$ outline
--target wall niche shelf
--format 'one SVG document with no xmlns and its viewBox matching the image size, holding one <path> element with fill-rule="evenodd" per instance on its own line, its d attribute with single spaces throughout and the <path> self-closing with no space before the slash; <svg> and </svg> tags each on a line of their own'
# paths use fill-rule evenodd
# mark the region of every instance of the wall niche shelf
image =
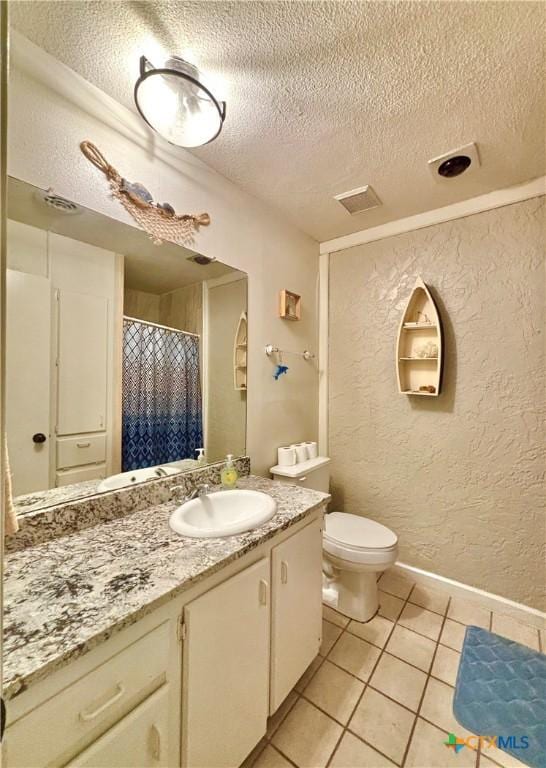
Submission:
<svg viewBox="0 0 546 768">
<path fill-rule="evenodd" d="M 238 391 L 246 391 L 247 387 L 247 345 L 248 341 L 247 336 L 247 316 L 246 312 L 242 312 L 237 326 L 234 343 L 233 363 L 234 379 L 234 389 Z"/>
<path fill-rule="evenodd" d="M 437 397 L 441 391 L 443 366 L 443 337 L 441 321 L 437 308 L 426 284 L 418 277 L 409 299 L 400 324 L 397 341 L 396 365 L 399 392 L 403 395 Z"/>
</svg>

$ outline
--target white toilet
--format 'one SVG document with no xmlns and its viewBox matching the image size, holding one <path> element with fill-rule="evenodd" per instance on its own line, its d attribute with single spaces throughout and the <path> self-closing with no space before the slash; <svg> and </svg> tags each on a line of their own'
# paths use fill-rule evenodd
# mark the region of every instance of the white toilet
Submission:
<svg viewBox="0 0 546 768">
<path fill-rule="evenodd" d="M 331 512 L 325 516 L 323 540 L 323 602 L 346 616 L 361 622 L 369 621 L 378 610 L 378 594 L 377 581 L 381 573 L 396 562 L 398 551 L 398 538 L 389 528 L 359 515 L 337 512 Z M 275 466 L 270 470 L 274 479 L 283 482 L 325 492 L 329 491 L 329 458 L 319 457 L 291 466 Z"/>
</svg>

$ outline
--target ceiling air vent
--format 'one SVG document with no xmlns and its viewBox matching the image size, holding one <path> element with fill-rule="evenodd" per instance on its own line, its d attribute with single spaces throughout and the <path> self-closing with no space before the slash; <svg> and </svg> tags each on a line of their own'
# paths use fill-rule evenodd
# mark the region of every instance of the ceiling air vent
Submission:
<svg viewBox="0 0 546 768">
<path fill-rule="evenodd" d="M 61 213 L 70 214 L 79 213 L 80 209 L 78 205 L 71 201 L 61 196 L 56 194 L 49 188 L 47 191 L 39 193 L 39 197 L 45 204 Z"/>
<path fill-rule="evenodd" d="M 360 213 L 372 209 L 381 205 L 381 202 L 374 190 L 370 185 L 356 189 L 334 196 L 334 199 L 338 201 L 352 215 Z"/>
</svg>

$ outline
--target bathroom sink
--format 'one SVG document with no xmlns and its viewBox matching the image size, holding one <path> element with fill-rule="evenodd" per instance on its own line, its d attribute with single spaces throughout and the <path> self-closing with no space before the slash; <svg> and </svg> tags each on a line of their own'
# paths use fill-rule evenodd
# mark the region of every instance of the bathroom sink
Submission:
<svg viewBox="0 0 546 768">
<path fill-rule="evenodd" d="M 277 507 L 276 502 L 268 495 L 259 491 L 234 489 L 203 495 L 184 503 L 173 512 L 169 521 L 170 528 L 180 535 L 196 538 L 204 538 L 230 536 L 259 527 L 273 517 Z"/>
<path fill-rule="evenodd" d="M 97 488 L 97 492 L 104 492 L 123 488 L 150 480 L 175 474 L 178 474 L 180 470 L 174 467 L 166 466 L 161 467 L 152 467 L 129 471 L 114 475 L 107 478 L 102 481 Z"/>
</svg>

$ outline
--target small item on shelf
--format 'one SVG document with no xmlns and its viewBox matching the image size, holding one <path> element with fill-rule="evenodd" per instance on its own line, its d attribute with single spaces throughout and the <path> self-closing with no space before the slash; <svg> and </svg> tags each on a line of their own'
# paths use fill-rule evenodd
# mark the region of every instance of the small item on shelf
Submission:
<svg viewBox="0 0 546 768">
<path fill-rule="evenodd" d="M 419 391 L 422 392 L 427 392 L 433 394 L 437 391 L 436 390 L 435 386 L 431 385 L 425 385 L 419 387 Z"/>
<path fill-rule="evenodd" d="M 415 356 L 420 359 L 427 358 L 436 358 L 438 355 L 438 345 L 430 341 L 425 344 L 420 345 L 415 348 Z"/>
<path fill-rule="evenodd" d="M 198 464 L 202 465 L 207 463 L 207 460 L 205 456 L 205 449 L 203 448 L 199 448 L 195 450 L 198 454 L 197 461 Z"/>
</svg>

